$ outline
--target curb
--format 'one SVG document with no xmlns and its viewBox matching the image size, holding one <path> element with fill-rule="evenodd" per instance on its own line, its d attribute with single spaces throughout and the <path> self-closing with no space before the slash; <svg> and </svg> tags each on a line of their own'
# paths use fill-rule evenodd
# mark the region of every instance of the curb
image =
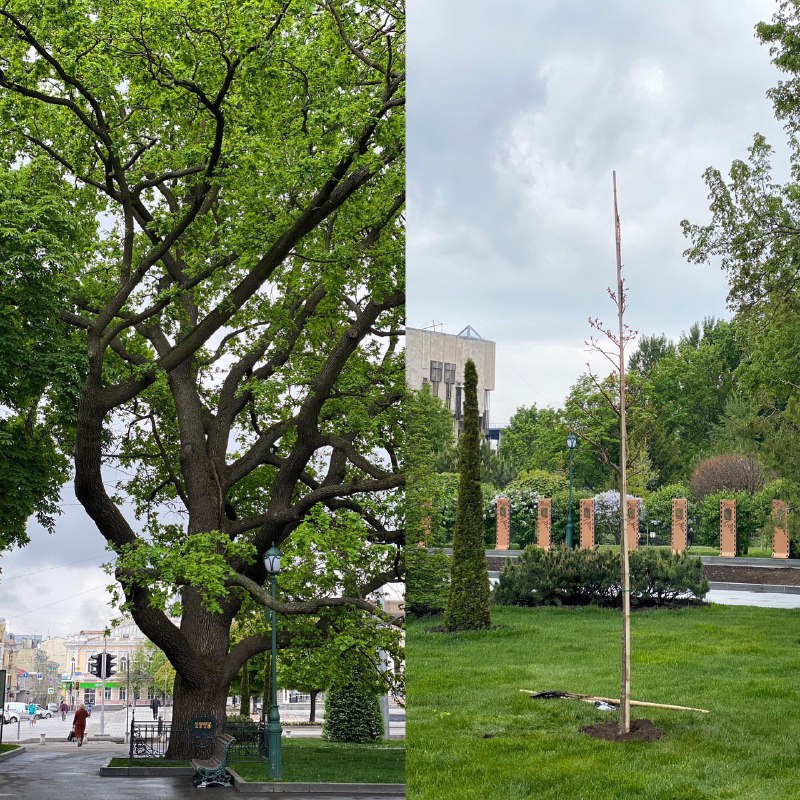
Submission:
<svg viewBox="0 0 800 800">
<path fill-rule="evenodd" d="M 0 762 L 14 757 L 23 753 L 26 751 L 26 747 L 24 745 L 20 745 L 13 750 L 7 751 L 0 753 Z"/>
<path fill-rule="evenodd" d="M 227 769 L 233 779 L 235 791 L 246 794 L 273 794 L 285 797 L 296 797 L 305 800 L 313 800 L 325 798 L 342 798 L 346 800 L 363 796 L 393 798 L 405 798 L 405 784 L 332 783 L 294 783 L 272 782 L 248 782 L 232 769 Z"/>
<path fill-rule="evenodd" d="M 764 584 L 752 584 L 725 582 L 709 582 L 710 590 L 721 590 L 763 593 L 800 594 L 800 586 Z"/>
</svg>

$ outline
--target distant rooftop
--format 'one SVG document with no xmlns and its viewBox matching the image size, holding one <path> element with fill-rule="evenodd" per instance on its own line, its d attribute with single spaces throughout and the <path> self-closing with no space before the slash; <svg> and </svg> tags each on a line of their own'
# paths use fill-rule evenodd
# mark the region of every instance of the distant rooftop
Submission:
<svg viewBox="0 0 800 800">
<path fill-rule="evenodd" d="M 457 334 L 459 337 L 464 338 L 472 339 L 483 340 L 483 337 L 473 328 L 468 324 L 462 331 Z"/>
</svg>

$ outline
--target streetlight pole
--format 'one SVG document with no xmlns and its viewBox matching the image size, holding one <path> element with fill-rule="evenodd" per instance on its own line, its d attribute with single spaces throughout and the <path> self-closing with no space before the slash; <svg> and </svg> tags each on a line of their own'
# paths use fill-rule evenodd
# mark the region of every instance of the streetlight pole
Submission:
<svg viewBox="0 0 800 800">
<path fill-rule="evenodd" d="M 570 433 L 567 438 L 567 445 L 569 449 L 569 480 L 568 503 L 568 513 L 566 533 L 566 548 L 571 550 L 574 546 L 572 504 L 573 460 L 574 452 L 577 442 L 577 438 L 574 433 Z"/>
<path fill-rule="evenodd" d="M 271 626 L 271 704 L 269 712 L 267 729 L 269 757 L 270 777 L 273 781 L 281 779 L 282 769 L 282 730 L 280 722 L 280 714 L 277 698 L 277 615 L 274 609 L 270 609 L 269 617 Z M 264 556 L 266 570 L 270 576 L 270 591 L 272 599 L 276 600 L 277 576 L 280 571 L 280 565 L 281 551 L 273 545 Z"/>
</svg>

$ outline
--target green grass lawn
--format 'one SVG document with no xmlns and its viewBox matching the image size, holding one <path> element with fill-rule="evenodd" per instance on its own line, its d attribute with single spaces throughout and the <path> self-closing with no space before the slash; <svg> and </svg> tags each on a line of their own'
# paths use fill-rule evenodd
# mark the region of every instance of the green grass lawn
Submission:
<svg viewBox="0 0 800 800">
<path fill-rule="evenodd" d="M 2 744 L 0 747 L 0 753 L 18 749 L 20 745 L 10 744 Z"/>
<path fill-rule="evenodd" d="M 437 622 L 411 622 L 408 627 L 408 797 L 429 800 L 688 800 L 789 800 L 800 797 L 797 745 L 800 737 L 800 611 L 716 606 L 634 613 L 632 624 L 632 695 L 634 699 L 707 708 L 711 715 L 653 709 L 632 709 L 633 717 L 648 717 L 665 733 L 656 743 L 609 743 L 580 734 L 579 727 L 617 717 L 580 701 L 530 699 L 518 689 L 569 691 L 619 697 L 621 615 L 618 611 L 592 608 L 493 608 L 493 631 L 446 635 L 429 631 Z"/>
<path fill-rule="evenodd" d="M 283 739 L 282 763 L 283 781 L 296 782 L 371 783 L 396 783 L 401 784 L 405 782 L 405 745 L 403 741 L 381 742 L 370 744 L 351 744 L 327 741 L 315 738 Z M 268 763 L 264 762 L 233 762 L 230 766 L 247 781 L 269 781 Z"/>
</svg>

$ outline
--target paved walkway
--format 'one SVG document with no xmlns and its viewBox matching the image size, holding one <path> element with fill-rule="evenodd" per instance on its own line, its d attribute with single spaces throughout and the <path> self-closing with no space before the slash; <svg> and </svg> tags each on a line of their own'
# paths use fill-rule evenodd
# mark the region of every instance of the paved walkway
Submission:
<svg viewBox="0 0 800 800">
<path fill-rule="evenodd" d="M 126 800 L 140 800 L 145 797 L 161 800 L 180 800 L 199 797 L 209 790 L 193 788 L 191 778 L 107 778 L 98 776 L 99 768 L 110 756 L 125 757 L 128 753 L 123 745 L 110 745 L 106 743 L 91 743 L 80 748 L 71 744 L 28 745 L 25 753 L 0 762 L 0 798 L 16 798 L 20 800 L 64 800 L 65 796 L 83 798 Z"/>
<path fill-rule="evenodd" d="M 712 589 L 705 598 L 708 602 L 727 605 L 738 605 L 777 608 L 800 608 L 800 594 L 790 593 L 780 593 L 757 591 L 725 590 Z"/>
</svg>

